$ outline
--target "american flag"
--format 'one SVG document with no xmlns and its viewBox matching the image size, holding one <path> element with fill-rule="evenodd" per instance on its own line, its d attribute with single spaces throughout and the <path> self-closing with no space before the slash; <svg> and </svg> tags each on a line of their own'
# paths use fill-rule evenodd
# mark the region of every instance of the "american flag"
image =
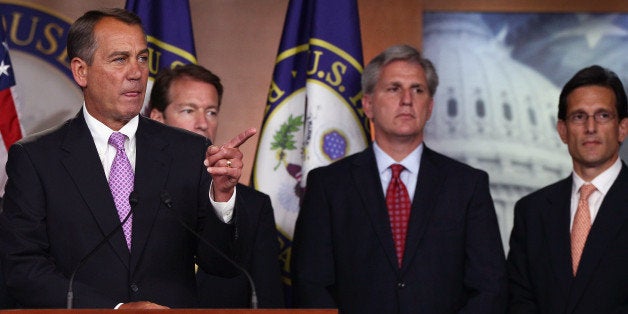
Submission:
<svg viewBox="0 0 628 314">
<path fill-rule="evenodd" d="M 0 143 L 4 145 L 0 145 L 0 197 L 4 196 L 4 188 L 7 178 L 5 171 L 5 165 L 7 160 L 8 150 L 11 145 L 22 137 L 22 132 L 16 108 L 17 106 L 14 89 L 16 84 L 15 81 L 14 70 L 11 63 L 4 29 L 0 26 L 0 119 Z"/>
</svg>

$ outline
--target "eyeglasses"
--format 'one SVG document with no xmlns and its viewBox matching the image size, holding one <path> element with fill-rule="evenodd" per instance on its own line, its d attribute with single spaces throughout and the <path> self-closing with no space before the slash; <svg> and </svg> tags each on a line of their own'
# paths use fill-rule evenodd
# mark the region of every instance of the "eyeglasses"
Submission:
<svg viewBox="0 0 628 314">
<path fill-rule="evenodd" d="M 568 122 L 578 125 L 582 125 L 587 122 L 589 117 L 593 117 L 594 121 L 599 124 L 604 124 L 609 122 L 615 119 L 616 115 L 612 113 L 604 111 L 600 111 L 593 114 L 589 115 L 583 112 L 578 112 L 570 114 L 567 118 Z"/>
</svg>

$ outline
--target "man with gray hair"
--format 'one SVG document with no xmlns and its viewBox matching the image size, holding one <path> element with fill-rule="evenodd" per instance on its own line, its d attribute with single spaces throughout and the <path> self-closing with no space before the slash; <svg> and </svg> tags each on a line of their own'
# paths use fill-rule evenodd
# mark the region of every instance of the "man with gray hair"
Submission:
<svg viewBox="0 0 628 314">
<path fill-rule="evenodd" d="M 438 77 L 432 63 L 411 46 L 391 46 L 371 61 L 364 70 L 362 82 L 364 111 L 374 126 L 375 142 L 363 151 L 327 166 L 313 170 L 308 175 L 307 188 L 295 230 L 292 260 L 293 281 L 296 305 L 300 307 L 337 307 L 343 313 L 504 313 L 507 298 L 506 289 L 505 260 L 492 199 L 489 191 L 487 174 L 431 150 L 423 143 L 424 127 L 432 112 Z"/>
<path fill-rule="evenodd" d="M 255 130 L 248 130 L 224 145 L 212 147 L 206 138 L 173 128 L 140 116 L 148 78 L 148 45 L 138 16 L 121 8 L 88 11 L 69 28 L 67 47 L 73 78 L 81 88 L 84 98 L 83 106 L 75 117 L 50 130 L 27 137 L 10 146 L 6 168 L 8 177 L 0 221 L 0 248 L 3 274 L 11 295 L 25 308 L 81 307 L 86 308 L 154 309 L 197 306 L 194 263 L 218 276 L 233 277 L 238 271 L 199 237 L 235 259 L 232 248 L 238 223 L 230 218 L 233 207 L 228 204 L 235 198 L 235 187 L 242 170 L 242 154 L 237 147 L 254 134 Z"/>
</svg>

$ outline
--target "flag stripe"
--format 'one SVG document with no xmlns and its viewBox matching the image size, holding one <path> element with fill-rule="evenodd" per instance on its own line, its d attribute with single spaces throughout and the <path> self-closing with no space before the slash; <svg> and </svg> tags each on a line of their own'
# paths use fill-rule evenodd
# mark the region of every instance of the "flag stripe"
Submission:
<svg viewBox="0 0 628 314">
<path fill-rule="evenodd" d="M 0 25 L 0 139 L 3 143 L 2 149 L 0 149 L 0 197 L 4 196 L 4 186 L 7 180 L 7 176 L 5 170 L 5 164 L 8 158 L 8 151 L 10 146 L 17 141 L 22 138 L 22 132 L 17 110 L 18 105 L 13 89 L 16 84 L 15 77 L 9 54 L 4 28 Z"/>
<path fill-rule="evenodd" d="M 6 148 L 8 150 L 11 145 L 22 137 L 19 121 L 11 89 L 6 89 L 1 91 L 0 92 L 0 132 Z"/>
</svg>

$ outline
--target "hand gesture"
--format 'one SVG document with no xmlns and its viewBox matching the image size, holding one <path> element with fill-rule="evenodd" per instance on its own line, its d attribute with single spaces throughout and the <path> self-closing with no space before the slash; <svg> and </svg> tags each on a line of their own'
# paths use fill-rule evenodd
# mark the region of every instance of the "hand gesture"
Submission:
<svg viewBox="0 0 628 314">
<path fill-rule="evenodd" d="M 213 176 L 213 184 L 212 184 L 214 200 L 220 202 L 225 202 L 229 200 L 233 194 L 235 186 L 241 177 L 243 164 L 242 159 L 243 155 L 238 147 L 248 140 L 251 137 L 257 133 L 256 128 L 250 128 L 235 137 L 226 143 L 220 146 L 211 145 L 206 152 L 206 158 L 203 163 L 207 167 L 207 171 Z"/>
</svg>

